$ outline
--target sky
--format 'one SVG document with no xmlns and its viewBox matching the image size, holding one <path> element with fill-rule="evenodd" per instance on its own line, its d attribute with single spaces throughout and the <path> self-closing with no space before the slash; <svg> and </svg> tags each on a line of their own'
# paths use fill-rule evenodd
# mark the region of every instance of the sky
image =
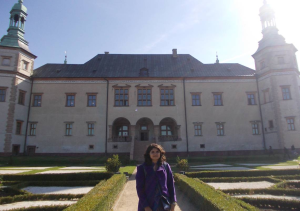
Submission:
<svg viewBox="0 0 300 211">
<path fill-rule="evenodd" d="M 82 64 L 89 60 L 96 55 L 108 51 L 112 54 L 170 54 L 175 47 L 179 54 L 189 54 L 205 64 L 215 63 L 217 51 L 221 63 L 238 63 L 254 69 L 254 61 L 251 55 L 258 49 L 258 41 L 262 39 L 259 9 L 263 4 L 263 0 L 139 0 L 33 0 L 24 0 L 24 4 L 28 10 L 28 15 L 25 27 L 25 38 L 29 43 L 30 52 L 38 56 L 35 62 L 35 69 L 47 63 L 63 63 L 66 50 L 68 58 L 68 64 Z M 277 25 L 280 34 L 284 36 L 288 44 L 292 43 L 300 49 L 300 29 L 299 25 L 300 15 L 299 11 L 300 5 L 300 0 L 267 0 L 275 12 Z M 9 22 L 9 13 L 12 7 L 18 0 L 0 0 L 0 38 L 7 33 Z M 297 52 L 298 61 L 300 65 L 300 57 Z"/>
</svg>

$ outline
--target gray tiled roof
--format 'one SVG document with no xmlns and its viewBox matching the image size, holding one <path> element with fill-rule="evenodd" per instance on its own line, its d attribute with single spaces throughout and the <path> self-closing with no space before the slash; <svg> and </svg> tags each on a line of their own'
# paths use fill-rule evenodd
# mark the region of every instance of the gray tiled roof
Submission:
<svg viewBox="0 0 300 211">
<path fill-rule="evenodd" d="M 34 70 L 33 78 L 54 78 L 67 77 L 78 78 L 83 77 L 87 78 L 92 77 L 104 77 L 108 78 L 121 77 L 139 77 L 140 71 L 141 69 L 146 67 L 149 73 L 149 77 L 194 77 L 223 76 L 253 76 L 255 72 L 254 70 L 239 64 L 234 63 L 204 64 L 188 54 L 178 54 L 178 58 L 174 58 L 171 54 L 99 54 L 84 64 L 47 64 Z"/>
</svg>

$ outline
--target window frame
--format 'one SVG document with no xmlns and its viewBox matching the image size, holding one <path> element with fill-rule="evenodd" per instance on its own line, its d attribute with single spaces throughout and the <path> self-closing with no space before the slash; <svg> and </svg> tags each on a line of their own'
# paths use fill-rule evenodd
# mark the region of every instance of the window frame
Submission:
<svg viewBox="0 0 300 211">
<path fill-rule="evenodd" d="M 2 94 L 0 94 L 0 103 L 1 102 L 6 102 L 6 98 L 7 92 L 8 87 L 0 87 L 0 90 L 3 90 L 4 92 L 3 97 L 4 95 L 4 100 L 2 101 L 1 99 L 2 99 L 1 95 L 2 97 Z"/>
<path fill-rule="evenodd" d="M 191 94 L 192 106 L 202 106 L 201 101 L 201 92 L 190 92 Z M 199 105 L 195 104 L 194 105 L 194 101 L 193 96 L 198 96 L 199 98 Z M 196 98 L 195 101 L 197 100 Z"/>
<path fill-rule="evenodd" d="M 268 127 L 269 125 L 269 129 L 273 129 L 274 128 L 274 124 L 273 120 L 269 120 L 268 123 L 269 123 Z"/>
<path fill-rule="evenodd" d="M 282 97 L 283 100 L 288 100 L 292 100 L 292 97 L 291 92 L 290 85 L 281 85 L 283 86 L 279 86 L 281 87 Z M 285 99 L 286 97 L 287 92 L 284 92 L 284 90 L 288 90 L 289 98 L 287 99 Z"/>
<path fill-rule="evenodd" d="M 18 102 L 19 105 L 25 105 L 26 93 L 26 91 L 19 89 Z M 22 98 L 20 97 L 23 96 Z"/>
<path fill-rule="evenodd" d="M 65 107 L 70 107 L 75 107 L 76 97 L 76 93 L 65 93 L 66 97 L 66 100 Z M 68 105 L 68 96 L 74 96 L 74 101 L 73 106 L 72 105 Z"/>
<path fill-rule="evenodd" d="M 148 86 L 141 86 L 139 85 L 135 86 L 137 89 L 137 106 L 140 107 L 151 107 L 152 105 L 153 99 L 152 101 L 153 97 L 153 92 L 152 90 L 153 86 L 149 84 Z M 145 94 L 144 95 L 143 90 L 147 90 L 146 91 L 146 105 L 143 105 L 143 101 L 144 101 L 143 97 Z M 142 96 L 141 100 L 140 101 L 139 98 L 139 90 L 142 90 L 141 96 Z M 148 90 L 150 90 L 150 105 L 148 105 L 149 99 L 148 101 L 148 97 L 149 95 Z M 141 101 L 141 105 L 139 105 L 139 102 Z"/>
<path fill-rule="evenodd" d="M 223 92 L 214 92 L 212 93 L 213 95 L 213 102 L 214 106 L 224 106 L 223 97 Z M 216 95 L 220 95 L 221 100 L 220 98 L 221 105 L 217 105 L 215 104 L 216 102 L 215 96 L 218 96 Z M 219 100 L 218 98 L 217 100 Z"/>
<path fill-rule="evenodd" d="M 115 88 L 114 89 L 114 99 L 113 97 L 114 103 L 113 101 L 114 107 L 129 107 L 130 103 L 130 87 L 131 87 L 130 85 L 122 86 L 115 85 L 111 87 Z M 120 93 L 121 95 L 120 91 L 121 92 L 120 90 L 123 90 L 123 99 L 120 99 Z M 119 90 L 119 93 L 118 92 L 119 97 L 118 97 L 119 99 L 116 99 L 116 90 Z M 125 90 L 127 90 L 127 95 L 128 97 L 126 101 L 125 97 L 126 95 Z M 120 104 L 121 100 L 123 102 L 121 106 Z M 119 105 L 116 104 L 117 100 L 119 103 Z M 127 106 L 125 102 L 127 101 Z"/>
<path fill-rule="evenodd" d="M 130 130 L 129 125 L 125 124 L 121 124 L 123 125 L 117 125 L 116 132 L 117 130 L 117 137 L 119 138 L 123 138 L 128 137 L 131 135 L 129 134 Z M 128 127 L 127 128 L 127 130 L 124 130 L 124 126 Z M 124 136 L 124 132 L 125 134 L 127 131 L 127 135 Z M 121 136 L 119 135 L 121 132 Z"/>
<path fill-rule="evenodd" d="M 33 96 L 32 103 L 32 107 L 42 107 L 42 98 L 43 93 L 34 93 L 32 94 Z M 36 105 L 35 102 L 36 102 L 35 99 L 36 101 L 35 97 L 38 96 L 42 97 L 41 98 L 40 99 L 40 105 Z"/>
<path fill-rule="evenodd" d="M 97 107 L 97 94 L 99 93 L 86 93 L 87 95 L 87 107 Z M 96 96 L 94 97 L 96 98 L 91 100 L 94 101 L 94 105 L 90 105 L 89 103 L 90 101 L 89 97 L 92 96 Z"/>
<path fill-rule="evenodd" d="M 29 128 L 29 136 L 36 136 L 37 122 L 30 122 L 29 125 L 30 123 Z M 34 126 L 35 125 L 35 127 L 31 127 Z"/>
<path fill-rule="evenodd" d="M 16 120 L 16 129 L 15 134 L 18 135 L 22 135 L 22 130 L 23 122 L 25 121 L 21 120 Z M 18 124 L 20 124 L 20 126 L 18 129 Z"/>
<path fill-rule="evenodd" d="M 8 66 L 6 67 L 11 66 L 12 58 L 13 57 L 2 56 L 1 59 L 1 66 Z M 8 65 L 4 64 L 4 60 L 7 59 L 9 60 L 9 64 Z"/>
<path fill-rule="evenodd" d="M 250 124 L 251 122 L 252 135 L 260 135 L 260 128 L 259 130 L 260 126 L 260 121 L 251 121 Z"/>
<path fill-rule="evenodd" d="M 246 92 L 247 98 L 247 104 L 250 105 L 257 105 L 256 96 L 256 92 Z M 250 96 L 253 95 L 253 98 L 251 98 L 248 97 Z M 249 103 L 249 99 L 251 99 L 251 102 L 250 100 L 251 103 Z M 252 104 L 252 99 L 253 99 L 254 102 Z"/>
<path fill-rule="evenodd" d="M 73 122 L 65 122 L 65 136 L 72 136 Z"/>
<path fill-rule="evenodd" d="M 264 104 L 266 104 L 270 102 L 271 102 L 270 97 L 270 95 L 269 88 L 268 88 L 264 90 L 262 90 L 264 99 Z M 267 100 L 268 97 L 268 102 Z"/>
<path fill-rule="evenodd" d="M 225 127 L 225 122 L 215 122 L 217 130 L 217 136 L 225 136 L 225 128 L 224 125 Z M 222 126 L 222 128 L 219 127 Z"/>
<path fill-rule="evenodd" d="M 194 136 L 203 136 L 203 126 L 202 128 L 203 123 L 201 122 L 195 122 L 193 123 L 194 127 Z M 199 126 L 200 128 L 201 129 L 198 128 Z M 200 133 L 199 132 L 200 129 Z M 198 132 L 199 134 L 197 134 Z"/>
<path fill-rule="evenodd" d="M 29 67 L 29 62 L 25 60 L 23 60 L 22 63 L 22 70 L 28 71 Z"/>
<path fill-rule="evenodd" d="M 160 106 L 166 107 L 164 106 L 176 106 L 175 101 L 176 103 L 175 94 L 175 89 L 176 85 L 171 84 L 171 86 L 167 86 L 159 85 L 158 88 L 159 86 L 159 90 Z M 164 98 L 163 101 L 162 101 L 162 90 L 167 90 L 168 90 L 168 99 L 165 98 L 166 94 L 165 91 L 164 92 L 164 96 L 163 94 Z M 173 97 L 171 100 L 170 96 L 170 92 L 172 89 L 172 93 Z M 170 101 L 173 101 L 173 105 L 170 105 Z M 168 105 L 165 104 L 166 101 L 168 101 Z M 164 105 L 162 105 L 162 102 L 163 102 L 164 102 Z"/>
<path fill-rule="evenodd" d="M 295 122 L 295 117 L 293 116 L 289 117 L 285 117 L 287 122 L 287 127 L 288 131 L 296 131 Z"/>
<path fill-rule="evenodd" d="M 87 122 L 88 134 L 86 135 L 90 136 L 94 136 L 95 134 L 95 122 Z M 91 124 L 92 127 L 90 127 Z"/>
</svg>

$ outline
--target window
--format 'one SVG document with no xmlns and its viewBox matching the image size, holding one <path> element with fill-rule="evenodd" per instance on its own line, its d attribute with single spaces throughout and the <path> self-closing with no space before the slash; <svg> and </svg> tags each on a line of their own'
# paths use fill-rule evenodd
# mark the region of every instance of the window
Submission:
<svg viewBox="0 0 300 211">
<path fill-rule="evenodd" d="M 160 89 L 161 96 L 160 99 L 161 104 L 159 105 L 164 106 L 172 106 L 176 105 L 174 103 L 174 89 L 172 88 L 164 88 Z"/>
<path fill-rule="evenodd" d="M 172 149 L 177 149 L 177 145 L 175 144 L 173 144 L 172 147 Z"/>
<path fill-rule="evenodd" d="M 89 145 L 89 149 L 94 149 L 94 145 Z"/>
<path fill-rule="evenodd" d="M 269 128 L 274 128 L 273 120 L 269 120 Z"/>
<path fill-rule="evenodd" d="M 32 136 L 36 136 L 36 131 L 37 123 L 30 123 L 30 131 L 29 135 Z"/>
<path fill-rule="evenodd" d="M 144 68 L 140 69 L 140 71 L 139 76 L 142 77 L 148 77 L 149 75 L 148 69 L 147 68 Z"/>
<path fill-rule="evenodd" d="M 10 63 L 11 59 L 9 58 L 3 58 L 2 61 L 2 66 L 10 66 Z"/>
<path fill-rule="evenodd" d="M 16 133 L 17 135 L 21 135 L 22 133 L 22 129 L 23 121 L 17 121 L 16 124 Z"/>
<path fill-rule="evenodd" d="M 200 99 L 200 97 L 201 93 L 191 93 L 192 95 L 192 106 L 201 106 Z"/>
<path fill-rule="evenodd" d="M 284 64 L 285 62 L 284 57 L 278 57 L 278 64 Z"/>
<path fill-rule="evenodd" d="M 116 144 L 114 144 L 113 147 L 113 149 L 118 149 L 118 145 Z"/>
<path fill-rule="evenodd" d="M 34 94 L 33 105 L 33 107 L 41 107 L 42 95 Z"/>
<path fill-rule="evenodd" d="M 256 93 L 248 93 L 247 95 L 248 105 L 256 105 L 255 94 Z"/>
<path fill-rule="evenodd" d="M 196 122 L 192 123 L 194 124 L 194 135 L 197 136 L 202 136 L 202 122 Z"/>
<path fill-rule="evenodd" d="M 260 68 L 261 70 L 265 68 L 266 66 L 264 61 L 263 61 L 261 62 L 260 63 Z"/>
<path fill-rule="evenodd" d="M 67 94 L 66 97 L 66 107 L 75 107 L 75 94 Z"/>
<path fill-rule="evenodd" d="M 5 102 L 6 96 L 6 89 L 8 88 L 4 87 L 0 87 L 0 102 Z"/>
<path fill-rule="evenodd" d="M 200 144 L 200 148 L 205 148 L 205 144 Z"/>
<path fill-rule="evenodd" d="M 65 135 L 67 136 L 71 136 L 72 134 L 72 123 L 66 123 L 66 129 L 65 127 L 66 131 L 65 129 Z"/>
<path fill-rule="evenodd" d="M 270 103 L 269 89 L 265 89 L 267 90 L 263 90 L 264 104 L 268 103 L 269 101 Z"/>
<path fill-rule="evenodd" d="M 118 88 L 116 88 L 115 91 L 115 106 L 129 106 L 129 94 L 128 89 Z"/>
<path fill-rule="evenodd" d="M 21 90 L 19 90 L 19 93 L 18 104 L 23 105 L 25 104 L 25 96 L 26 92 Z"/>
<path fill-rule="evenodd" d="M 294 131 L 295 129 L 294 121 L 294 117 L 287 117 L 286 120 L 287 118 L 288 130 L 290 131 Z"/>
<path fill-rule="evenodd" d="M 150 87 L 149 89 L 138 89 L 138 106 L 151 106 L 152 104 L 152 95 Z"/>
<path fill-rule="evenodd" d="M 217 135 L 220 136 L 224 136 L 224 123 L 223 123 L 219 122 L 221 123 L 216 123 L 217 131 Z"/>
<path fill-rule="evenodd" d="M 252 125 L 252 134 L 255 135 L 259 135 L 259 124 L 257 122 L 253 122 Z"/>
<path fill-rule="evenodd" d="M 28 67 L 29 63 L 25 61 L 23 61 L 23 65 L 22 66 L 23 70 L 28 70 Z"/>
<path fill-rule="evenodd" d="M 222 95 L 222 93 L 213 93 L 214 99 L 214 106 L 223 106 Z"/>
<path fill-rule="evenodd" d="M 172 136 L 172 131 L 171 126 L 165 125 L 161 125 L 161 136 Z"/>
<path fill-rule="evenodd" d="M 88 101 L 87 106 L 90 107 L 96 107 L 96 95 L 94 94 L 88 94 Z"/>
<path fill-rule="evenodd" d="M 283 96 L 283 100 L 291 100 L 290 87 L 288 86 L 283 86 L 281 87 Z"/>
<path fill-rule="evenodd" d="M 94 134 L 94 123 L 88 123 L 88 136 L 93 136 Z"/>
<path fill-rule="evenodd" d="M 126 125 L 122 125 L 124 126 L 119 126 L 117 127 L 118 137 L 128 137 L 129 135 L 129 127 Z"/>
</svg>

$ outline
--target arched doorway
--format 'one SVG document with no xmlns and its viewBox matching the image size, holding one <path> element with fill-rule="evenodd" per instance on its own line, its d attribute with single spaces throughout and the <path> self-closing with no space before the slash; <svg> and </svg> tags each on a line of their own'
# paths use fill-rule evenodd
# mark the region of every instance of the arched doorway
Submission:
<svg viewBox="0 0 300 211">
<path fill-rule="evenodd" d="M 138 141 L 153 141 L 151 140 L 155 139 L 154 132 L 154 125 L 151 119 L 147 118 L 144 117 L 144 118 L 139 119 L 136 124 L 136 137 Z"/>
<path fill-rule="evenodd" d="M 126 118 L 120 117 L 122 118 L 117 118 L 114 122 L 112 128 L 112 141 L 115 142 L 122 142 L 131 141 L 130 127 L 130 123 Z"/>
<path fill-rule="evenodd" d="M 159 141 L 177 141 L 178 139 L 178 131 L 179 127 L 177 125 L 176 121 L 173 119 L 169 117 L 168 117 L 161 120 L 159 125 L 160 131 L 159 137 Z"/>
</svg>

